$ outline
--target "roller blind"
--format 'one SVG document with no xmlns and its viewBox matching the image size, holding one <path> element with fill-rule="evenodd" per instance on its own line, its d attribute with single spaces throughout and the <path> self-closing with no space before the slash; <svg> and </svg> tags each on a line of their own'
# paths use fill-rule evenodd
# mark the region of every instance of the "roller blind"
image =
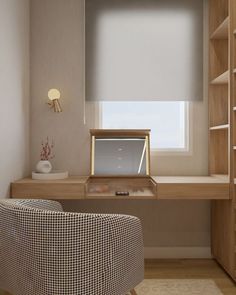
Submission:
<svg viewBox="0 0 236 295">
<path fill-rule="evenodd" d="M 151 101 L 155 100 L 166 101 L 180 101 L 201 100 L 203 96 L 203 0 L 198 0 L 86 0 L 86 100 L 93 101 Z"/>
</svg>

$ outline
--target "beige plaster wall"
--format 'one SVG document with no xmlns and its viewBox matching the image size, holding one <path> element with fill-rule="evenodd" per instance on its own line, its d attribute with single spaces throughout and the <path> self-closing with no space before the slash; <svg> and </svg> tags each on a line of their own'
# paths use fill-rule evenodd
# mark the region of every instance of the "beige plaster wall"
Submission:
<svg viewBox="0 0 236 295">
<path fill-rule="evenodd" d="M 84 6 L 83 0 L 31 0 L 31 7 L 31 137 L 31 168 L 33 169 L 39 158 L 40 142 L 48 136 L 54 139 L 56 156 L 53 162 L 54 168 L 69 170 L 70 174 L 87 175 L 89 171 L 89 128 L 94 127 L 95 117 L 94 107 L 91 103 L 86 105 L 86 124 L 84 124 Z M 158 202 L 146 201 L 82 201 L 63 201 L 65 209 L 81 212 L 106 212 L 127 213 L 139 216 L 143 223 L 145 242 L 145 246 L 210 246 L 210 203 L 206 201 L 162 201 Z M 160 175 L 206 175 L 208 171 L 207 120 L 207 90 L 205 86 L 205 96 L 202 102 L 195 102 L 190 104 L 191 122 L 191 153 L 184 155 L 152 155 L 152 173 Z M 60 114 L 56 114 L 51 111 L 46 104 L 47 100 L 47 90 L 53 87 L 60 88 L 62 95 L 61 103 L 64 111 Z"/>
<path fill-rule="evenodd" d="M 29 0 L 1 0 L 0 3 L 0 90 L 0 198 L 6 198 L 9 194 L 9 186 L 10 182 L 23 177 L 27 175 L 29 171 L 28 167 L 29 163 Z"/>
</svg>

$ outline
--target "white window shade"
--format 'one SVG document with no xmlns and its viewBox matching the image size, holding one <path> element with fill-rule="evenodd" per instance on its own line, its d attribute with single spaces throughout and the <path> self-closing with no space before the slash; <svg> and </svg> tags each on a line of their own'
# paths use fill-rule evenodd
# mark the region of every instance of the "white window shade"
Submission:
<svg viewBox="0 0 236 295">
<path fill-rule="evenodd" d="M 203 0 L 197 0 L 102 0 L 86 0 L 86 99 L 93 101 L 126 101 L 177 100 L 181 101 L 188 100 L 201 100 L 203 96 Z"/>
</svg>

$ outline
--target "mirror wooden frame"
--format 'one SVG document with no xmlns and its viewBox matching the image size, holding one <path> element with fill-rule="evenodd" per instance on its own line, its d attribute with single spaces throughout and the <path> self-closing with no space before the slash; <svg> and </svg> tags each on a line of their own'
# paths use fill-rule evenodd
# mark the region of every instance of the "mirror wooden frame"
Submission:
<svg viewBox="0 0 236 295">
<path fill-rule="evenodd" d="M 146 147 L 146 174 L 144 175 L 127 175 L 126 177 L 141 177 L 150 176 L 150 129 L 91 129 L 90 132 L 90 176 L 95 177 L 108 177 L 106 176 L 113 177 L 118 177 L 120 176 L 125 177 L 124 175 L 118 175 L 120 174 L 114 175 L 95 175 L 95 144 L 96 138 L 134 138 L 141 137 L 145 139 Z"/>
</svg>

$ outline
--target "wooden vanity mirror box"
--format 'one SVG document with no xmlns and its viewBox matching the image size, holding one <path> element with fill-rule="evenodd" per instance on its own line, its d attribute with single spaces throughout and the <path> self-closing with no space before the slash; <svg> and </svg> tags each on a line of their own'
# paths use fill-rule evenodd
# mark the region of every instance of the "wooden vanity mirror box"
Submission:
<svg viewBox="0 0 236 295">
<path fill-rule="evenodd" d="M 156 199 L 156 184 L 150 176 L 150 130 L 118 130 L 96 129 L 90 130 L 91 142 L 91 155 L 90 176 L 86 185 L 86 198 L 125 198 L 142 198 L 146 197 Z"/>
</svg>

